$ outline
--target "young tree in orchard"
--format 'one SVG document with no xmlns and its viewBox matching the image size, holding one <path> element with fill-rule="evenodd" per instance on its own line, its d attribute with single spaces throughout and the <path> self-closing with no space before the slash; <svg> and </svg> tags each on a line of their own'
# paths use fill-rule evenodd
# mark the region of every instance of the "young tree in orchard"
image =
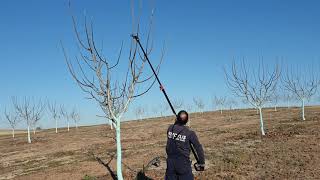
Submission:
<svg viewBox="0 0 320 180">
<path fill-rule="evenodd" d="M 225 102 L 226 107 L 230 108 L 229 109 L 229 114 L 228 112 L 229 118 L 230 122 L 232 120 L 232 116 L 234 115 L 233 111 L 236 107 L 238 104 L 238 102 L 234 99 L 230 97 L 231 98 L 227 98 Z"/>
<path fill-rule="evenodd" d="M 305 115 L 305 103 L 311 100 L 312 97 L 316 94 L 318 86 L 319 86 L 319 79 L 314 73 L 312 69 L 311 69 L 304 73 L 294 72 L 293 72 L 292 68 L 291 70 L 287 69 L 286 73 L 283 77 L 282 79 L 282 83 L 285 89 L 289 92 L 294 95 L 295 98 L 301 102 L 302 120 L 306 120 Z"/>
<path fill-rule="evenodd" d="M 60 113 L 61 117 L 63 117 L 67 122 L 67 130 L 69 133 L 70 129 L 70 116 L 66 109 L 62 104 L 60 107 Z"/>
<path fill-rule="evenodd" d="M 219 107 L 220 113 L 221 114 L 223 113 L 223 109 L 226 103 L 226 99 L 227 100 L 225 96 L 217 97 L 219 96 L 214 96 L 213 101 L 213 103 L 218 110 Z"/>
<path fill-rule="evenodd" d="M 60 115 L 56 102 L 52 103 L 48 102 L 47 104 L 49 112 L 50 112 L 51 116 L 55 122 L 55 132 L 58 133 L 58 120 L 60 117 Z"/>
<path fill-rule="evenodd" d="M 292 95 L 288 93 L 284 93 L 286 94 L 283 94 L 282 98 L 284 102 L 285 104 L 286 102 L 287 108 L 288 109 L 289 109 L 291 104 L 293 100 L 294 99 Z"/>
<path fill-rule="evenodd" d="M 81 37 L 76 24 L 75 18 L 73 16 L 73 23 L 78 45 L 80 49 L 79 55 L 73 60 L 69 58 L 64 47 L 62 47 L 68 69 L 73 78 L 84 92 L 99 105 L 105 114 L 106 118 L 111 120 L 116 132 L 117 166 L 117 176 L 118 180 L 122 180 L 122 160 L 121 137 L 121 121 L 128 108 L 129 105 L 133 100 L 135 98 L 143 95 L 149 91 L 155 82 L 155 79 L 153 74 L 149 76 L 145 75 L 144 69 L 147 62 L 146 58 L 141 51 L 136 41 L 132 38 L 129 49 L 126 66 L 127 66 L 126 71 L 121 74 L 120 60 L 122 57 L 124 47 L 123 42 L 116 60 L 112 62 L 110 57 L 106 57 L 100 49 L 96 47 L 96 42 L 93 29 L 93 24 L 85 21 L 84 26 L 84 37 Z M 150 55 L 152 49 L 151 33 L 150 29 L 146 34 L 147 38 L 140 41 L 145 40 L 146 47 L 145 47 L 147 55 Z M 140 89 L 145 88 L 145 91 L 137 92 L 138 85 Z M 140 34 L 139 29 L 133 34 L 138 36 Z M 156 68 L 156 72 L 159 72 L 160 63 Z M 163 53 L 160 61 L 162 62 Z"/>
<path fill-rule="evenodd" d="M 280 96 L 276 91 L 272 97 L 271 102 L 274 107 L 274 110 L 276 113 L 278 105 L 280 100 Z"/>
<path fill-rule="evenodd" d="M 227 98 L 226 101 L 226 103 L 225 103 L 227 107 L 228 107 L 230 111 L 235 109 L 238 105 L 238 102 L 234 99 L 230 97 L 231 98 Z"/>
<path fill-rule="evenodd" d="M 192 113 L 194 108 L 193 105 L 188 103 L 188 104 L 183 105 L 185 106 L 185 110 L 190 113 Z"/>
<path fill-rule="evenodd" d="M 205 104 L 203 100 L 199 97 L 195 97 L 194 96 L 193 101 L 195 105 L 198 109 L 199 112 L 202 113 L 203 113 L 205 106 Z"/>
<path fill-rule="evenodd" d="M 70 114 L 70 118 L 74 121 L 76 129 L 78 129 L 78 124 L 80 120 L 80 115 L 76 108 L 73 108 L 73 109 Z M 112 130 L 112 125 L 111 128 Z"/>
<path fill-rule="evenodd" d="M 174 108 L 174 109 L 179 110 L 182 108 L 183 108 L 184 103 L 182 99 L 174 99 L 172 103 Z"/>
<path fill-rule="evenodd" d="M 12 131 L 12 137 L 14 140 L 15 136 L 15 130 L 19 122 L 19 121 L 18 117 L 16 113 L 12 113 L 11 111 L 11 113 L 7 112 L 6 108 L 4 114 L 5 115 L 5 119 L 7 120 L 11 127 Z"/>
<path fill-rule="evenodd" d="M 139 106 L 137 107 L 136 107 L 135 111 L 136 117 L 138 120 L 142 120 L 143 117 L 145 113 L 146 112 L 144 107 L 143 106 Z"/>
<path fill-rule="evenodd" d="M 244 98 L 246 102 L 250 103 L 251 105 L 259 110 L 260 118 L 260 124 L 261 134 L 265 135 L 264 123 L 263 118 L 263 109 L 266 103 L 270 101 L 276 89 L 278 80 L 280 76 L 280 70 L 277 64 L 271 71 L 266 67 L 264 65 L 262 61 L 259 65 L 253 69 L 249 70 L 244 60 L 240 65 L 233 62 L 230 71 L 225 70 L 226 81 L 227 85 L 236 96 Z"/>
<path fill-rule="evenodd" d="M 17 115 L 25 121 L 27 125 L 28 141 L 28 143 L 31 143 L 31 138 L 30 129 L 37 120 L 38 120 L 42 113 L 44 109 L 44 106 L 41 101 L 35 102 L 35 100 L 30 100 L 30 98 L 25 98 L 21 101 L 20 102 L 16 99 L 18 98 L 13 97 L 12 99 L 13 105 L 16 111 Z"/>
<path fill-rule="evenodd" d="M 41 112 L 37 112 L 35 115 L 34 120 L 32 123 L 33 134 L 35 135 L 36 134 L 37 126 L 42 117 L 43 114 L 42 111 Z"/>
</svg>

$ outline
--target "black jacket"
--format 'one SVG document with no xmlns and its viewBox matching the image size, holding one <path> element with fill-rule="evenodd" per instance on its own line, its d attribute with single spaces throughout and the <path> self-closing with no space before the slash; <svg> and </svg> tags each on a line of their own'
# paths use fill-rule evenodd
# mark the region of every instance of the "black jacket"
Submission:
<svg viewBox="0 0 320 180">
<path fill-rule="evenodd" d="M 167 141 L 166 152 L 168 156 L 168 158 L 173 157 L 183 156 L 189 159 L 190 157 L 190 149 L 191 151 L 190 143 L 193 145 L 198 155 L 199 159 L 199 164 L 205 164 L 204 153 L 202 146 L 199 141 L 194 131 L 191 130 L 186 126 L 178 124 L 173 124 L 175 125 L 170 125 L 167 132 Z"/>
</svg>

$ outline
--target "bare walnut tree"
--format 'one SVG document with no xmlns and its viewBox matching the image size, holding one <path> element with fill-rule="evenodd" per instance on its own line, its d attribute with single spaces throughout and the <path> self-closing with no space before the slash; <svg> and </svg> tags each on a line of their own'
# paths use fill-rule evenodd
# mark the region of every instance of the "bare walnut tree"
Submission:
<svg viewBox="0 0 320 180">
<path fill-rule="evenodd" d="M 70 123 L 69 119 L 70 121 L 70 116 L 66 109 L 62 104 L 60 107 L 60 113 L 61 117 L 63 117 L 67 122 L 67 129 L 69 133 L 70 130 Z"/>
<path fill-rule="evenodd" d="M 199 112 L 202 113 L 203 113 L 205 106 L 205 104 L 203 100 L 199 97 L 195 97 L 194 96 L 193 101 L 195 105 L 198 109 Z"/>
<path fill-rule="evenodd" d="M 174 99 L 172 103 L 173 103 L 173 105 L 174 109 L 178 109 L 178 110 L 182 108 L 184 104 L 184 103 L 182 99 Z"/>
<path fill-rule="evenodd" d="M 265 104 L 271 100 L 274 93 L 276 89 L 278 80 L 280 76 L 280 70 L 278 65 L 275 65 L 274 69 L 270 72 L 264 65 L 262 61 L 259 65 L 254 69 L 250 71 L 247 67 L 244 60 L 239 66 L 234 61 L 229 72 L 225 69 L 225 73 L 227 85 L 230 89 L 236 96 L 244 98 L 245 102 L 250 104 L 259 110 L 260 118 L 260 127 L 262 135 L 266 135 L 265 134 L 262 109 L 264 108 Z"/>
<path fill-rule="evenodd" d="M 14 140 L 15 136 L 15 131 L 17 124 L 18 126 L 19 121 L 18 116 L 17 117 L 16 113 L 8 113 L 6 109 L 5 108 L 4 116 L 5 114 L 5 119 L 7 120 L 10 125 L 12 129 L 12 137 Z"/>
<path fill-rule="evenodd" d="M 136 107 L 135 111 L 136 117 L 138 120 L 142 120 L 144 115 L 145 115 L 146 110 L 145 109 L 143 106 L 139 106 L 137 107 Z"/>
<path fill-rule="evenodd" d="M 123 180 L 122 173 L 122 168 L 121 164 L 122 160 L 121 141 L 121 121 L 123 116 L 126 112 L 130 103 L 131 103 L 134 98 L 143 95 L 149 91 L 155 82 L 154 75 L 145 75 L 144 68 L 147 62 L 143 54 L 140 50 L 136 41 L 132 39 L 130 44 L 126 65 L 127 67 L 125 71 L 122 71 L 122 67 L 120 66 L 124 47 L 123 42 L 117 57 L 113 62 L 109 57 L 104 56 L 103 51 L 96 47 L 96 42 L 93 29 L 93 24 L 85 21 L 84 26 L 84 37 L 81 37 L 76 24 L 75 18 L 73 16 L 73 24 L 79 48 L 79 55 L 72 60 L 68 57 L 65 47 L 62 47 L 68 69 L 73 78 L 82 90 L 89 96 L 88 98 L 93 100 L 98 103 L 104 113 L 106 118 L 111 120 L 116 132 L 117 160 L 117 176 L 119 180 Z M 152 49 L 152 43 L 150 33 L 148 31 L 146 41 L 146 52 L 149 56 Z M 160 62 L 156 69 L 158 73 L 161 61 L 162 63 L 163 51 Z M 141 89 L 145 88 L 145 90 L 137 92 L 138 85 Z M 139 29 L 135 35 L 140 34 Z"/>
<path fill-rule="evenodd" d="M 214 103 L 215 107 L 219 108 L 220 112 L 221 115 L 223 112 L 224 107 L 226 103 L 227 98 L 225 96 L 217 97 L 219 96 L 214 96 L 213 101 L 213 105 Z"/>
<path fill-rule="evenodd" d="M 186 104 L 185 106 L 185 110 L 190 113 L 193 112 L 193 108 L 194 109 L 192 104 Z"/>
<path fill-rule="evenodd" d="M 232 111 L 236 111 L 235 110 L 238 105 L 238 102 L 234 99 L 230 97 L 231 98 L 227 98 L 225 104 L 228 109 L 229 107 L 229 114 L 228 112 L 229 118 L 230 122 L 231 121 L 234 115 L 235 117 L 236 115 L 237 114 Z"/>
<path fill-rule="evenodd" d="M 230 97 L 231 98 L 226 99 L 226 103 L 225 103 L 227 107 L 228 107 L 230 111 L 236 109 L 237 105 L 238 107 L 238 102 L 234 99 Z"/>
<path fill-rule="evenodd" d="M 319 85 L 319 80 L 316 76 L 312 70 L 308 70 L 308 72 L 306 73 L 300 73 L 291 71 L 287 69 L 286 73 L 283 77 L 282 79 L 282 83 L 287 91 L 294 95 L 296 99 L 297 99 L 301 102 L 302 116 L 302 120 L 305 120 L 305 103 L 311 99 L 316 93 Z"/>
<path fill-rule="evenodd" d="M 60 117 L 60 115 L 56 102 L 52 103 L 48 102 L 47 104 L 49 112 L 51 113 L 51 116 L 55 122 L 55 132 L 58 133 L 58 120 Z"/>
<path fill-rule="evenodd" d="M 290 93 L 286 93 L 282 95 L 282 99 L 284 102 L 285 104 L 286 102 L 287 108 L 288 110 L 292 104 L 291 104 L 294 99 L 293 95 L 290 94 Z"/>
<path fill-rule="evenodd" d="M 35 123 L 35 122 L 39 120 L 44 109 L 44 106 L 41 101 L 35 102 L 34 100 L 30 100 L 30 98 L 24 98 L 24 100 L 19 102 L 17 99 L 18 98 L 13 97 L 12 99 L 13 105 L 19 117 L 23 119 L 26 123 L 27 125 L 28 139 L 28 143 L 31 143 L 30 127 L 31 129 Z"/>
<path fill-rule="evenodd" d="M 36 134 L 37 126 L 39 122 L 42 118 L 43 114 L 42 111 L 38 111 L 35 115 L 34 119 L 32 123 L 33 134 L 35 135 Z"/>
<path fill-rule="evenodd" d="M 76 108 L 72 108 L 74 109 L 71 111 L 70 115 L 69 115 L 72 120 L 74 121 L 76 129 L 78 129 L 78 124 L 80 120 L 80 115 Z"/>
<path fill-rule="evenodd" d="M 275 92 L 272 97 L 271 102 L 274 107 L 274 110 L 276 113 L 277 109 L 281 96 L 276 92 Z"/>
</svg>

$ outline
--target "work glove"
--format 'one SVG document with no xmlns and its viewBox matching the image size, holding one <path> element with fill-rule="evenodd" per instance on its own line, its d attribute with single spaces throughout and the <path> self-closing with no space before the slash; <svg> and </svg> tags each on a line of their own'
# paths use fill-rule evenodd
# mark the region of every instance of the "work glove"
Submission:
<svg viewBox="0 0 320 180">
<path fill-rule="evenodd" d="M 198 171 L 204 171 L 205 169 L 205 164 L 201 164 L 195 163 L 194 166 L 195 170 Z"/>
</svg>

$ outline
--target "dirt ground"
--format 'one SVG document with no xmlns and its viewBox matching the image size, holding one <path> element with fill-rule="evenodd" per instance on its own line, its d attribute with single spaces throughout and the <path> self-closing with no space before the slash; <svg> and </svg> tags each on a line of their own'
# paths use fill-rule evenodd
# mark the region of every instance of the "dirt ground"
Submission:
<svg viewBox="0 0 320 180">
<path fill-rule="evenodd" d="M 298 108 L 279 108 L 277 112 L 272 109 L 264 110 L 265 123 L 267 135 L 262 137 L 259 130 L 259 118 L 255 110 L 243 110 L 225 111 L 222 115 L 218 112 L 211 112 L 191 114 L 191 128 L 196 131 L 204 147 L 207 166 L 206 172 L 195 173 L 196 179 L 310 179 L 320 179 L 320 107 L 307 107 L 306 112 L 306 121 L 300 120 Z M 107 169 L 97 161 L 96 156 L 106 163 L 110 160 L 115 151 L 114 141 L 112 137 L 113 133 L 107 125 L 82 127 L 77 130 L 72 128 L 69 133 L 64 129 L 60 129 L 58 135 L 52 130 L 41 131 L 32 136 L 33 144 L 27 144 L 25 134 L 18 134 L 13 142 L 10 135 L 0 137 L 0 179 L 28 179 L 32 180 L 55 179 L 112 179 Z M 137 172 L 153 158 L 159 156 L 165 157 L 166 131 L 169 124 L 173 122 L 172 117 L 158 118 L 150 120 L 122 123 L 123 171 L 125 179 L 134 179 Z M 160 167 L 153 167 L 146 174 L 154 179 L 163 179 L 165 170 L 165 163 L 163 160 Z M 115 159 L 111 159 L 110 166 L 111 170 L 115 170 Z"/>
<path fill-rule="evenodd" d="M 0 136 L 7 135 L 11 135 L 12 137 L 12 130 L 0 130 Z M 16 129 L 15 134 L 23 134 L 27 132 L 22 130 L 21 130 L 17 130 Z"/>
</svg>

